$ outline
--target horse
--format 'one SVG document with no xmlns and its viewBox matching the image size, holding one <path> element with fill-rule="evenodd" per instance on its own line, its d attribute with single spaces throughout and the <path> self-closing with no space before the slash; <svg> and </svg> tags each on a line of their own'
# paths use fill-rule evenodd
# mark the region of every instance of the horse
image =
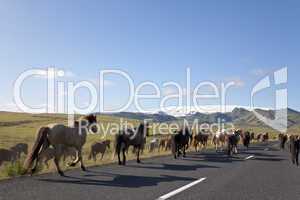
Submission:
<svg viewBox="0 0 300 200">
<path fill-rule="evenodd" d="M 254 140 L 255 138 L 255 133 L 253 131 L 250 136 L 250 141 Z"/>
<path fill-rule="evenodd" d="M 151 140 L 149 144 L 149 152 L 154 152 L 154 151 L 156 148 L 159 152 L 159 139 L 157 138 L 155 138 Z"/>
<path fill-rule="evenodd" d="M 194 138 L 193 143 L 196 153 L 198 150 L 198 145 L 201 144 L 202 146 L 202 148 L 206 148 L 209 136 L 208 134 L 204 134 L 204 133 L 200 131 L 198 134 L 194 135 Z"/>
<path fill-rule="evenodd" d="M 269 134 L 267 133 L 266 133 L 262 135 L 262 142 L 267 142 L 269 138 Z"/>
<path fill-rule="evenodd" d="M 262 137 L 263 134 L 259 133 L 261 134 L 257 134 L 256 139 L 258 142 L 261 141 Z"/>
<path fill-rule="evenodd" d="M 54 159 L 56 155 L 60 158 L 63 156 L 63 161 L 65 161 L 68 156 L 69 158 L 69 155 L 72 159 L 76 158 L 76 151 L 75 149 L 70 147 L 66 147 L 62 145 L 57 145 L 57 148 L 55 149 L 51 147 L 48 148 L 39 155 L 40 159 L 39 160 L 39 164 L 43 163 L 45 164 L 47 168 L 49 168 L 49 164 L 48 162 L 52 159 Z"/>
<path fill-rule="evenodd" d="M 187 149 L 189 145 L 189 141 L 192 140 L 192 134 L 190 134 L 190 132 L 188 128 L 184 128 L 186 129 L 182 129 L 174 135 L 173 136 L 173 154 L 175 159 L 180 156 L 181 152 L 180 153 L 181 148 L 183 152 L 182 153 L 184 158 L 186 155 L 186 149 Z"/>
<path fill-rule="evenodd" d="M 31 168 L 31 175 L 36 171 L 39 161 L 41 152 L 42 153 L 51 145 L 55 150 L 61 146 L 70 147 L 74 147 L 77 153 L 76 158 L 68 166 L 74 166 L 80 162 L 81 168 L 84 172 L 86 169 L 83 163 L 82 154 L 82 148 L 86 141 L 86 138 L 89 131 L 93 132 L 97 132 L 96 123 L 97 122 L 96 115 L 91 114 L 86 116 L 79 118 L 79 120 L 74 122 L 74 126 L 70 127 L 63 124 L 50 124 L 47 126 L 42 127 L 38 130 L 37 137 L 35 141 L 34 145 L 31 151 L 27 156 L 24 166 L 25 171 L 24 174 Z M 59 161 L 60 157 L 58 153 L 56 153 L 54 160 L 55 165 L 58 173 L 62 176 L 65 176 L 59 165 Z M 33 168 L 30 167 L 34 164 Z"/>
<path fill-rule="evenodd" d="M 227 145 L 228 143 L 227 153 L 229 156 L 233 154 L 234 153 L 238 154 L 237 146 L 239 142 L 241 133 L 241 130 L 236 130 L 232 135 L 228 135 L 227 138 Z"/>
<path fill-rule="evenodd" d="M 90 148 L 90 153 L 88 158 L 90 161 L 93 157 L 93 159 L 96 163 L 96 158 L 97 154 L 101 153 L 101 160 L 102 160 L 107 149 L 110 149 L 110 145 L 111 141 L 109 140 L 103 140 L 105 141 L 97 142 L 93 143 Z"/>
<path fill-rule="evenodd" d="M 280 133 L 278 136 L 278 137 L 280 144 L 280 148 L 283 150 L 285 147 L 285 143 L 287 142 L 288 138 L 289 137 L 285 134 Z"/>
<path fill-rule="evenodd" d="M 1 167 L 2 163 L 6 161 L 7 162 L 14 162 L 16 161 L 18 157 L 17 152 L 13 151 L 9 149 L 5 149 L 1 148 L 0 151 L 0 165 Z"/>
<path fill-rule="evenodd" d="M 212 143 L 215 147 L 216 152 L 218 152 L 218 147 L 221 146 L 222 150 L 226 142 L 226 135 L 228 134 L 224 133 L 218 133 L 214 135 L 213 134 Z"/>
<path fill-rule="evenodd" d="M 251 141 L 251 137 L 250 132 L 247 131 L 243 134 L 241 134 L 242 142 L 243 140 L 243 144 L 248 150 L 250 142 Z"/>
<path fill-rule="evenodd" d="M 299 160 L 298 162 L 299 158 L 300 144 L 300 138 L 299 140 L 298 136 L 292 136 L 294 135 L 290 136 L 290 150 L 292 163 L 297 165 L 298 167 L 299 165 Z"/>
<path fill-rule="evenodd" d="M 21 155 L 23 152 L 26 156 L 28 153 L 28 144 L 24 143 L 19 143 L 10 148 L 10 150 L 14 151 L 14 153 L 15 151 L 18 159 L 22 158 L 21 157 Z"/>
<path fill-rule="evenodd" d="M 170 138 L 162 138 L 159 142 L 159 147 L 158 147 L 160 152 L 161 149 L 165 149 L 165 151 L 167 147 L 168 141 Z"/>
<path fill-rule="evenodd" d="M 121 165 L 126 165 L 126 155 L 125 155 L 127 151 L 130 146 L 133 146 L 137 155 L 137 163 L 141 163 L 140 156 L 140 151 L 143 150 L 146 142 L 146 138 L 148 135 L 148 123 L 141 123 L 138 127 L 137 129 L 131 130 L 133 129 L 121 130 L 118 132 L 120 133 L 116 135 L 115 142 L 115 151 L 118 155 L 118 164 Z M 120 155 L 122 151 L 123 156 L 123 160 L 121 163 L 121 160 Z"/>
</svg>

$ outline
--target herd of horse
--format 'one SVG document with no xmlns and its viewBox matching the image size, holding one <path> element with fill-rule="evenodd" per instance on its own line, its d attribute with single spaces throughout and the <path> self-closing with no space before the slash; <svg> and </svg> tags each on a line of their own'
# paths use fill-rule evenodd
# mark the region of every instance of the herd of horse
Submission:
<svg viewBox="0 0 300 200">
<path fill-rule="evenodd" d="M 136 159 L 137 163 L 141 163 L 140 156 L 147 146 L 150 152 L 163 150 L 171 150 L 175 159 L 181 156 L 185 157 L 187 148 L 194 147 L 196 152 L 201 148 L 206 148 L 209 141 L 214 145 L 216 152 L 223 152 L 230 156 L 238 153 L 238 145 L 240 142 L 248 149 L 252 140 L 263 142 L 269 141 L 269 133 L 259 134 L 255 134 L 248 131 L 236 130 L 229 132 L 225 130 L 216 134 L 212 134 L 204 130 L 199 131 L 198 133 L 191 131 L 189 127 L 184 127 L 172 134 L 161 138 L 153 138 L 147 145 L 146 139 L 149 135 L 149 124 L 142 122 L 137 128 L 121 130 L 115 137 L 115 146 L 114 155 L 118 155 L 118 165 L 126 165 L 126 155 L 130 146 L 133 146 L 133 151 L 136 155 Z M 82 150 L 83 146 L 86 142 L 88 132 L 97 132 L 94 128 L 97 121 L 96 115 L 91 114 L 82 117 L 75 121 L 73 126 L 67 126 L 63 124 L 52 124 L 42 127 L 38 130 L 36 139 L 30 152 L 28 152 L 28 145 L 24 143 L 20 143 L 8 149 L 0 149 L 0 167 L 3 162 L 8 161 L 13 162 L 20 158 L 22 153 L 27 154 L 24 164 L 24 174 L 29 173 L 32 175 L 36 170 L 38 165 L 43 161 L 48 168 L 48 161 L 53 159 L 58 173 L 63 177 L 64 174 L 60 167 L 59 162 L 62 156 L 65 162 L 66 157 L 71 157 L 73 161 L 67 164 L 70 166 L 74 166 L 79 163 L 83 171 L 86 171 L 82 157 Z M 297 136 L 289 136 L 286 134 L 279 134 L 280 147 L 284 149 L 287 142 L 289 142 L 289 147 L 292 162 L 298 165 L 298 159 L 300 147 L 300 138 Z M 105 153 L 110 148 L 111 140 L 105 140 L 100 142 L 95 142 L 91 145 L 90 150 L 89 159 L 96 161 L 97 154 L 101 154 L 101 160 Z"/>
</svg>

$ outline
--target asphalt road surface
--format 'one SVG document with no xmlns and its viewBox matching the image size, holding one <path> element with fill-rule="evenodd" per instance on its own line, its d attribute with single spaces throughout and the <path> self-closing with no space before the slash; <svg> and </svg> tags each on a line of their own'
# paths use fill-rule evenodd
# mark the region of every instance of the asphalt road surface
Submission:
<svg viewBox="0 0 300 200">
<path fill-rule="evenodd" d="M 211 150 L 204 151 L 196 153 L 188 153 L 186 158 L 182 158 L 174 160 L 172 156 L 160 157 L 144 160 L 142 164 L 138 164 L 133 161 L 129 161 L 127 166 L 119 166 L 115 164 L 89 168 L 89 172 L 82 172 L 79 170 L 66 171 L 66 177 L 61 177 L 56 174 L 48 174 L 31 177 L 23 177 L 0 182 L 0 200 L 26 199 L 31 200 L 86 200 L 90 199 L 113 200 L 117 199 L 122 200 L 126 199 L 131 200 L 181 199 L 188 200 L 249 200 L 296 200 L 300 199 L 300 168 L 291 164 L 289 158 L 287 151 L 282 151 L 278 149 L 277 144 L 273 143 L 253 145 L 249 150 L 242 149 L 238 154 L 231 158 L 221 153 L 217 153 Z"/>
</svg>

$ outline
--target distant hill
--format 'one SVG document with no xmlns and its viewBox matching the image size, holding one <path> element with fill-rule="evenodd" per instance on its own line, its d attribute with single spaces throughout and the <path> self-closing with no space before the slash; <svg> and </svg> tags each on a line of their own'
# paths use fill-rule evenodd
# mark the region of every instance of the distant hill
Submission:
<svg viewBox="0 0 300 200">
<path fill-rule="evenodd" d="M 149 119 L 155 122 L 162 122 L 173 121 L 177 120 L 177 118 L 173 116 L 167 114 L 163 112 L 160 112 L 152 114 L 145 113 L 131 112 L 120 112 L 118 113 L 110 113 L 106 114 L 98 113 L 97 114 L 113 116 L 123 118 L 125 118 L 137 120 L 144 120 Z"/>
<path fill-rule="evenodd" d="M 209 123 L 215 123 L 219 120 L 236 124 L 236 125 L 253 126 L 266 126 L 262 121 L 257 118 L 253 111 L 250 111 L 244 108 L 236 108 L 231 111 L 233 112 L 221 113 L 211 113 L 207 114 L 201 113 L 197 113 L 185 116 L 186 117 L 180 117 L 181 119 L 185 118 L 190 121 L 193 121 L 194 119 L 198 119 L 200 123 L 206 122 Z M 288 120 L 288 127 L 299 126 L 300 126 L 300 112 L 296 111 L 292 109 L 288 108 L 287 110 Z M 255 111 L 269 119 L 274 119 L 275 117 L 275 111 L 271 110 L 255 109 Z"/>
</svg>

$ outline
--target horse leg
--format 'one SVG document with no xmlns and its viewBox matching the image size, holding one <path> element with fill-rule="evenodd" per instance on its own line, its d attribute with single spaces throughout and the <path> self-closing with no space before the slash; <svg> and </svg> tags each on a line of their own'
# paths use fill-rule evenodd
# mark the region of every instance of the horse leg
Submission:
<svg viewBox="0 0 300 200">
<path fill-rule="evenodd" d="M 121 164 L 126 165 L 126 154 L 125 156 L 126 152 L 126 149 L 124 148 L 122 149 L 123 157 L 123 163 Z"/>
<path fill-rule="evenodd" d="M 137 153 L 137 163 L 141 163 L 139 156 L 140 156 L 140 148 L 138 146 Z"/>
<path fill-rule="evenodd" d="M 60 175 L 60 176 L 64 176 L 64 174 L 62 170 L 60 168 L 59 163 L 60 157 L 59 159 L 60 156 L 59 155 L 55 155 L 54 161 L 57 171 Z"/>
<path fill-rule="evenodd" d="M 39 152 L 36 158 L 36 161 L 34 166 L 31 170 L 31 175 L 36 172 L 37 167 L 40 161 L 40 155 L 44 153 L 49 146 L 49 144 L 48 143 L 44 143 L 40 152 L 40 154 Z"/>
<path fill-rule="evenodd" d="M 117 148 L 118 160 L 118 164 L 121 165 L 122 164 L 121 161 L 120 157 L 121 149 L 119 148 Z"/>
<path fill-rule="evenodd" d="M 186 147 L 184 144 L 183 151 L 183 157 L 186 157 L 186 151 L 185 153 Z"/>
<path fill-rule="evenodd" d="M 181 156 L 180 155 L 180 148 L 179 144 L 177 144 L 176 149 L 177 157 Z"/>
<path fill-rule="evenodd" d="M 78 155 L 80 163 L 80 164 L 82 171 L 86 171 L 86 169 L 83 162 L 82 154 L 82 150 L 80 150 L 82 149 L 78 150 Z"/>
<path fill-rule="evenodd" d="M 178 152 L 177 148 L 177 144 L 175 144 L 174 151 L 174 159 L 177 159 L 177 150 Z"/>
</svg>

